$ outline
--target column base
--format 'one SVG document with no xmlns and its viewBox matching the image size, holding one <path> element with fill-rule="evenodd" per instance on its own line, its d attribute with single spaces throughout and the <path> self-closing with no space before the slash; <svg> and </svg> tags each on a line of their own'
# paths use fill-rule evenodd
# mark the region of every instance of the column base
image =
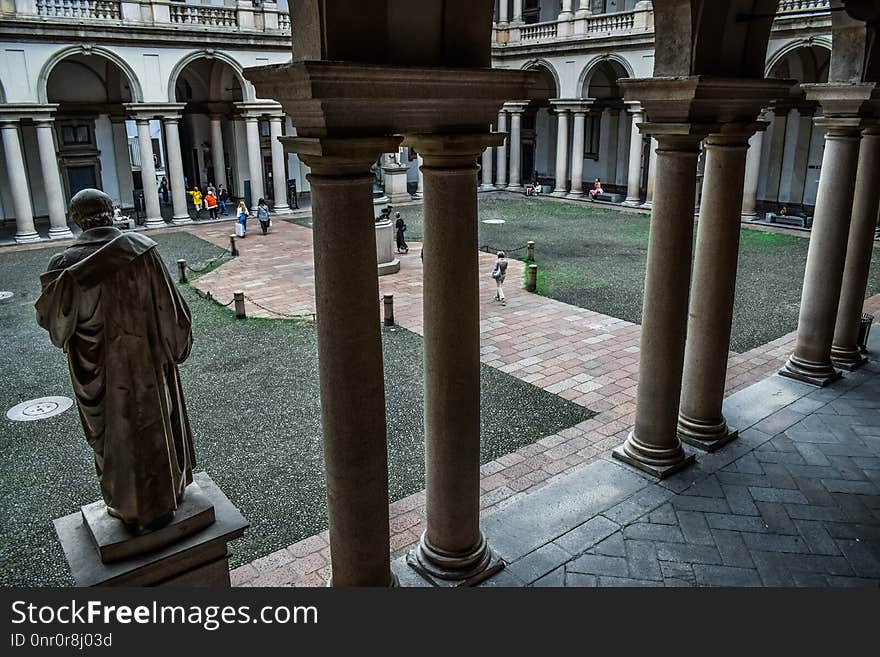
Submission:
<svg viewBox="0 0 880 657">
<path fill-rule="evenodd" d="M 505 189 L 509 192 L 519 193 L 523 193 L 524 189 L 522 185 L 518 185 L 510 184 Z"/>
<path fill-rule="evenodd" d="M 479 186 L 478 191 L 494 191 L 496 188 L 494 184 L 488 183 L 489 184 L 485 183 Z"/>
<path fill-rule="evenodd" d="M 184 225 L 193 223 L 192 218 L 188 215 L 180 217 L 173 217 L 171 223 L 174 225 Z"/>
<path fill-rule="evenodd" d="M 37 232 L 28 233 L 16 234 L 14 238 L 15 242 L 18 244 L 34 243 L 42 240 Z"/>
<path fill-rule="evenodd" d="M 50 228 L 48 236 L 50 240 L 70 239 L 74 237 L 71 231 L 67 226 L 63 228 Z"/>
<path fill-rule="evenodd" d="M 286 203 L 281 205 L 277 205 L 273 208 L 273 212 L 278 213 L 283 213 L 290 212 L 290 207 Z"/>
<path fill-rule="evenodd" d="M 861 351 L 858 346 L 850 347 L 844 347 L 832 346 L 831 357 L 833 365 L 837 368 L 848 371 L 854 371 L 860 368 L 868 362 L 868 358 Z"/>
<path fill-rule="evenodd" d="M 429 545 L 424 531 L 418 546 L 407 555 L 407 564 L 433 585 L 441 587 L 475 586 L 503 569 L 506 564 L 487 544 L 485 537 L 481 533 L 479 543 L 476 548 L 465 554 L 448 554 Z"/>
<path fill-rule="evenodd" d="M 163 218 L 159 217 L 160 218 L 147 218 L 144 225 L 145 228 L 152 228 L 165 227 L 167 224 Z"/>
<path fill-rule="evenodd" d="M 758 220 L 758 213 L 756 212 L 741 213 L 741 222 L 750 222 Z"/>
<path fill-rule="evenodd" d="M 652 203 L 651 201 L 647 201 L 638 206 L 643 209 L 650 210 L 652 210 Z"/>
<path fill-rule="evenodd" d="M 841 371 L 835 369 L 831 363 L 816 363 L 804 360 L 792 354 L 787 361 L 784 367 L 778 372 L 780 376 L 797 380 L 819 387 L 825 387 L 842 377 Z"/>
<path fill-rule="evenodd" d="M 417 192 L 413 194 L 412 193 L 411 198 L 413 200 L 421 200 L 423 199 L 423 195 L 421 192 Z"/>
<path fill-rule="evenodd" d="M 554 189 L 551 193 L 550 195 L 556 197 L 566 197 L 569 193 L 567 189 Z"/>
<path fill-rule="evenodd" d="M 679 414 L 678 435 L 681 441 L 706 452 L 713 452 L 732 441 L 738 437 L 738 431 L 728 425 L 722 417 L 721 423 L 705 422 Z"/>
<path fill-rule="evenodd" d="M 503 191 L 506 190 L 507 185 L 506 181 L 501 183 L 496 183 L 493 187 L 497 190 Z"/>
<path fill-rule="evenodd" d="M 664 450 L 658 450 L 639 442 L 632 430 L 623 445 L 612 450 L 613 457 L 659 479 L 663 479 L 683 469 L 695 461 L 695 455 L 686 453 L 679 442 L 676 447 Z"/>
<path fill-rule="evenodd" d="M 643 203 L 641 199 L 637 197 L 628 197 L 622 204 L 622 206 L 629 207 L 642 207 Z"/>
<path fill-rule="evenodd" d="M 572 191 L 565 195 L 566 198 L 577 200 L 583 200 L 585 195 L 582 191 L 578 192 Z"/>
</svg>

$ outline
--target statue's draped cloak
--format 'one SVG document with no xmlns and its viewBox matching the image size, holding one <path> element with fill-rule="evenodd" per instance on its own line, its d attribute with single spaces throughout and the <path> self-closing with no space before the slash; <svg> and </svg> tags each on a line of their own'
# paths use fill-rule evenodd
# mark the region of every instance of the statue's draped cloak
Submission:
<svg viewBox="0 0 880 657">
<path fill-rule="evenodd" d="M 66 351 L 77 404 L 87 440 L 93 449 L 104 500 L 116 516 L 141 530 L 163 523 L 176 508 L 193 476 L 194 449 L 177 365 L 188 357 L 192 344 L 191 315 L 156 250 L 156 242 L 142 235 L 106 227 L 87 230 L 64 252 L 54 257 L 41 277 L 42 293 L 36 304 L 38 323 L 50 333 L 52 343 Z"/>
</svg>

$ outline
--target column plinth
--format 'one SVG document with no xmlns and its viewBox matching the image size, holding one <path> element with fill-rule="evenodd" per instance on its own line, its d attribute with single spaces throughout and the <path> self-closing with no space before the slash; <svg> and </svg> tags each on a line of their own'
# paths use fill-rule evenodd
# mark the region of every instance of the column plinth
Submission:
<svg viewBox="0 0 880 657">
<path fill-rule="evenodd" d="M 815 124 L 826 129 L 825 148 L 820 176 L 819 191 L 808 250 L 795 350 L 779 374 L 821 387 L 831 384 L 841 376 L 831 360 L 831 349 L 843 276 L 859 153 L 860 120 L 856 118 L 820 118 L 815 120 Z"/>
<path fill-rule="evenodd" d="M 692 463 L 695 456 L 685 453 L 677 432 L 688 310 L 688 302 L 693 236 L 693 211 L 695 196 L 696 166 L 702 134 L 657 134 L 658 144 L 655 189 L 646 271 L 635 426 L 623 445 L 613 450 L 613 456 L 658 478 L 668 476 Z"/>
<path fill-rule="evenodd" d="M 407 559 L 412 567 L 433 581 L 475 584 L 500 569 L 503 563 L 492 553 L 480 529 L 480 398 L 479 276 L 476 195 L 477 179 L 475 162 L 482 149 L 500 144 L 503 134 L 432 134 L 407 136 L 406 140 L 422 154 L 425 191 L 424 218 L 425 268 L 433 273 L 424 279 L 424 328 L 426 499 L 427 528 L 418 547 Z"/>
<path fill-rule="evenodd" d="M 860 146 L 850 228 L 840 297 L 831 352 L 832 361 L 835 366 L 850 371 L 857 369 L 868 361 L 857 343 L 873 248 L 873 241 L 880 201 L 880 127 L 873 125 L 863 131 Z"/>
<path fill-rule="evenodd" d="M 166 142 L 166 152 L 168 160 L 172 203 L 172 223 L 176 225 L 188 224 L 192 222 L 187 206 L 179 131 L 179 116 L 174 116 L 162 118 L 165 126 Z"/>
<path fill-rule="evenodd" d="M 376 269 L 376 243 L 373 211 L 371 166 L 382 152 L 396 151 L 400 138 L 299 138 L 285 138 L 285 143 L 309 166 L 314 230 L 315 281 L 322 422 L 333 586 L 387 586 L 395 584 L 390 569 L 386 426 L 384 383 Z"/>
<path fill-rule="evenodd" d="M 706 155 L 705 160 L 703 193 L 697 230 L 697 243 L 694 262 L 678 424 L 678 435 L 681 440 L 706 451 L 713 451 L 737 437 L 736 430 L 728 426 L 722 412 L 733 312 L 739 243 L 741 204 L 749 138 L 756 128 L 756 124 L 727 124 L 721 132 L 709 135 L 704 141 Z"/>
<path fill-rule="evenodd" d="M 17 120 L 0 123 L 0 128 L 6 161 L 7 174 L 9 180 L 16 222 L 16 231 L 14 239 L 18 243 L 26 243 L 37 242 L 41 239 L 35 228 L 26 170 Z"/>
<path fill-rule="evenodd" d="M 36 119 L 36 130 L 41 168 L 45 190 L 50 224 L 49 239 L 64 239 L 73 237 L 67 222 L 64 200 L 52 125 L 53 119 Z"/>
</svg>

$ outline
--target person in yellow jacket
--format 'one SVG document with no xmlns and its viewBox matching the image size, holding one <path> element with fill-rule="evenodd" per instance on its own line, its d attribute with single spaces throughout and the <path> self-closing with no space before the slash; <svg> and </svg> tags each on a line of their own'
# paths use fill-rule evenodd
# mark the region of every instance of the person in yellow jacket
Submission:
<svg viewBox="0 0 880 657">
<path fill-rule="evenodd" d="M 196 215 L 196 219 L 200 218 L 200 213 L 202 206 L 203 197 L 198 187 L 194 187 L 192 191 L 187 192 L 192 198 L 193 203 L 195 208 Z"/>
</svg>

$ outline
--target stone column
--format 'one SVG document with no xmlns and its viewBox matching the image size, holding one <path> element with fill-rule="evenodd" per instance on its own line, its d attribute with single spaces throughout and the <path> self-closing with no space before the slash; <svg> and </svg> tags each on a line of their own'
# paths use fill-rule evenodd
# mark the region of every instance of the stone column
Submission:
<svg viewBox="0 0 880 657">
<path fill-rule="evenodd" d="M 644 122 L 644 116 L 639 103 L 630 103 L 628 110 L 632 115 L 631 124 L 631 136 L 629 152 L 627 188 L 627 197 L 623 205 L 631 207 L 638 207 L 642 203 L 640 195 L 643 147 L 643 139 L 638 124 Z"/>
<path fill-rule="evenodd" d="M 272 209 L 276 212 L 285 212 L 290 210 L 287 199 L 287 178 L 283 145 L 279 140 L 283 132 L 282 124 L 283 116 L 277 115 L 270 117 L 270 138 L 272 162 L 274 205 Z"/>
<path fill-rule="evenodd" d="M 650 210 L 652 208 L 655 183 L 655 173 L 657 169 L 657 155 L 658 143 L 656 138 L 651 137 L 650 141 L 648 167 L 649 165 L 646 189 L 646 200 L 640 207 Z"/>
<path fill-rule="evenodd" d="M 128 136 L 126 126 L 126 118 L 122 116 L 111 116 L 112 136 L 113 140 L 114 162 L 119 191 L 118 201 L 121 207 L 133 207 L 133 188 L 131 158 L 128 143 Z M 173 185 L 173 181 L 168 183 Z"/>
<path fill-rule="evenodd" d="M 383 367 L 376 269 L 376 242 L 373 211 L 371 166 L 381 153 L 395 151 L 400 138 L 296 138 L 290 141 L 294 149 L 311 170 L 309 177 L 312 198 L 316 302 L 323 437 L 333 586 L 391 586 L 387 470 L 387 445 Z"/>
<path fill-rule="evenodd" d="M 747 154 L 741 214 L 741 220 L 750 221 L 758 218 L 757 207 L 757 198 L 762 156 L 764 130 L 768 124 L 765 123 L 749 140 L 749 148 Z"/>
<path fill-rule="evenodd" d="M 141 156 L 141 175 L 146 211 L 145 227 L 150 228 L 164 226 L 165 222 L 161 215 L 158 193 L 158 185 L 156 179 L 156 175 L 150 128 L 151 117 L 136 117 L 139 149 Z"/>
<path fill-rule="evenodd" d="M 850 229 L 842 284 L 831 353 L 833 363 L 842 369 L 853 370 L 867 362 L 857 343 L 871 260 L 873 252 L 873 242 L 880 202 L 880 126 L 873 125 L 863 130 L 860 146 Z"/>
<path fill-rule="evenodd" d="M 499 0 L 499 4 L 498 19 L 497 23 L 499 27 L 505 27 L 508 25 L 509 15 L 509 0 Z"/>
<path fill-rule="evenodd" d="M 765 199 L 779 202 L 782 170 L 788 120 L 788 109 L 780 105 L 775 105 L 770 138 L 770 148 L 768 160 L 768 167 L 765 191 Z"/>
<path fill-rule="evenodd" d="M 422 170 L 423 160 L 422 156 L 417 153 L 416 164 L 418 174 L 416 190 L 412 198 L 417 200 L 423 198 L 424 178 Z M 484 162 L 485 160 L 485 153 L 489 153 L 489 167 L 490 165 L 489 181 L 491 184 L 491 149 L 486 149 L 484 152 Z"/>
<path fill-rule="evenodd" d="M 49 235 L 50 239 L 61 239 L 73 237 L 67 222 L 64 198 L 53 131 L 53 119 L 48 117 L 34 118 L 36 130 L 45 197 L 47 202 L 50 225 Z"/>
<path fill-rule="evenodd" d="M 166 150 L 168 162 L 168 177 L 171 193 L 173 218 L 171 223 L 178 224 L 186 224 L 192 221 L 188 211 L 187 205 L 179 130 L 180 116 L 167 116 L 163 118 L 166 140 Z"/>
<path fill-rule="evenodd" d="M 557 137 L 555 185 L 552 195 L 561 197 L 567 195 L 568 145 L 569 128 L 568 119 L 568 109 L 563 107 L 556 108 L 557 118 Z"/>
<path fill-rule="evenodd" d="M 496 150 L 497 155 L 496 180 L 496 187 L 500 189 L 506 188 L 507 184 L 507 159 L 506 140 L 500 144 Z M 507 113 L 503 110 L 498 113 L 498 133 L 507 133 Z"/>
<path fill-rule="evenodd" d="M 520 192 L 523 190 L 521 174 L 521 153 L 522 149 L 521 136 L 521 126 L 522 114 L 524 110 L 524 103 L 519 105 L 510 107 L 506 110 L 510 113 L 510 134 L 509 138 L 510 158 L 510 172 L 507 190 L 513 192 Z"/>
<path fill-rule="evenodd" d="M 573 138 L 572 153 L 571 176 L 571 189 L 566 197 L 576 199 L 583 198 L 583 172 L 585 129 L 586 109 L 580 108 L 573 111 Z"/>
<path fill-rule="evenodd" d="M 33 209 L 31 204 L 28 181 L 19 133 L 18 118 L 12 118 L 0 117 L 0 133 L 4 149 L 9 187 L 12 198 L 16 222 L 15 242 L 21 243 L 38 242 L 40 238 L 34 227 Z"/>
<path fill-rule="evenodd" d="M 704 141 L 705 166 L 694 263 L 678 425 L 678 433 L 681 440 L 708 451 L 713 451 L 736 437 L 737 431 L 728 427 L 722 413 L 733 312 L 740 231 L 740 210 L 749 138 L 756 126 L 752 124 L 728 124 L 721 133 L 709 135 Z"/>
<path fill-rule="evenodd" d="M 572 0 L 561 0 L 561 10 L 558 16 L 558 21 L 566 21 L 570 20 L 574 17 L 574 13 L 572 9 Z"/>
<path fill-rule="evenodd" d="M 501 566 L 489 548 L 480 528 L 480 313 L 475 160 L 483 149 L 498 143 L 503 135 L 489 134 L 427 134 L 406 137 L 424 157 L 425 196 L 424 217 L 425 243 L 430 245 L 425 254 L 425 267 L 433 274 L 424 278 L 424 332 L 426 491 L 427 528 L 414 555 L 417 568 L 436 578 L 472 583 L 491 574 Z"/>
<path fill-rule="evenodd" d="M 523 14 L 523 0 L 513 0 L 513 9 L 512 24 L 518 25 L 523 23 L 522 12 Z"/>
<path fill-rule="evenodd" d="M 223 185 L 228 187 L 226 177 L 226 167 L 224 145 L 222 126 L 222 116 L 214 113 L 210 118 L 212 158 L 214 173 L 214 182 L 217 187 Z"/>
<path fill-rule="evenodd" d="M 492 148 L 487 148 L 482 152 L 481 167 L 481 180 L 480 190 L 491 190 L 495 188 L 493 181 L 493 174 L 492 170 L 493 166 L 494 152 Z M 420 183 L 422 179 L 422 175 L 420 170 Z"/>
<path fill-rule="evenodd" d="M 832 366 L 831 349 L 844 269 L 859 151 L 859 118 L 822 118 L 815 119 L 816 125 L 825 128 L 825 145 L 819 187 L 808 251 L 795 350 L 779 374 L 823 387 L 840 377 L 840 373 Z"/>
<path fill-rule="evenodd" d="M 251 202 L 254 209 L 257 206 L 259 199 L 264 196 L 262 156 L 261 152 L 259 130 L 259 116 L 244 116 L 245 123 L 248 161 L 250 181 L 251 197 Z"/>
<path fill-rule="evenodd" d="M 691 462 L 694 457 L 686 455 L 677 434 L 678 416 L 688 314 L 688 302 L 693 236 L 693 215 L 697 160 L 702 135 L 686 134 L 681 135 L 659 134 L 653 212 L 649 238 L 640 347 L 640 358 L 635 427 L 623 445 L 613 450 L 613 456 L 660 478 L 666 477 Z"/>
</svg>

